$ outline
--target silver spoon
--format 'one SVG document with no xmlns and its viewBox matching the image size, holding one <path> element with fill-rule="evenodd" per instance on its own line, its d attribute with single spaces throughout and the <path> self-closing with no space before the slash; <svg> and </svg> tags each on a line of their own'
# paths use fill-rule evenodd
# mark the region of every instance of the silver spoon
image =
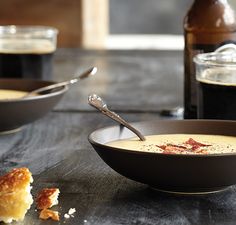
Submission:
<svg viewBox="0 0 236 225">
<path fill-rule="evenodd" d="M 114 112 L 109 110 L 106 104 L 103 100 L 102 98 L 95 94 L 93 94 L 88 96 L 88 103 L 92 106 L 100 111 L 105 115 L 116 121 L 124 126 L 130 130 L 134 133 L 139 137 L 141 141 L 145 141 L 145 137 L 136 129 L 123 119 L 120 116 Z"/>
<path fill-rule="evenodd" d="M 50 85 L 31 91 L 24 96 L 23 98 L 26 98 L 31 97 L 37 94 L 39 94 L 46 91 L 52 90 L 56 88 L 64 86 L 73 84 L 79 81 L 88 77 L 88 76 L 96 74 L 97 70 L 97 67 L 93 67 L 80 74 L 80 75 L 73 78 L 69 80 L 65 81 Z"/>
</svg>

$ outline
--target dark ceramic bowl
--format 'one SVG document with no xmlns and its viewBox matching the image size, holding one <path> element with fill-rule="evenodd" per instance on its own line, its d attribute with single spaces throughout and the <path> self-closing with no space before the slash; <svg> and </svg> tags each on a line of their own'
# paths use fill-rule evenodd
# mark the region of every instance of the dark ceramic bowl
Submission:
<svg viewBox="0 0 236 225">
<path fill-rule="evenodd" d="M 32 122 L 42 117 L 54 107 L 59 101 L 68 88 L 63 86 L 62 88 L 58 89 L 52 93 L 45 94 L 37 96 L 30 98 L 26 98 L 11 100 L 0 100 L 0 133 L 6 132 L 10 132 L 16 130 L 22 126 Z M 29 80 L 21 79 L 0 79 L 0 89 L 9 89 L 23 91 L 30 91 L 55 83 L 50 81 Z"/>
<path fill-rule="evenodd" d="M 90 134 L 89 141 L 102 159 L 113 169 L 122 175 L 133 180 L 146 184 L 156 189 L 170 192 L 185 193 L 208 193 L 222 190 L 231 185 L 236 184 L 236 154 L 200 155 L 182 155 L 141 152 L 110 147 L 105 145 L 108 142 L 120 139 L 129 138 L 135 136 L 128 129 L 120 129 L 120 125 L 97 130 Z M 236 121 L 230 121 L 184 120 L 172 121 L 155 121 L 135 123 L 133 125 L 145 135 L 160 134 L 173 134 L 177 133 L 196 134 L 210 134 L 236 136 Z"/>
</svg>

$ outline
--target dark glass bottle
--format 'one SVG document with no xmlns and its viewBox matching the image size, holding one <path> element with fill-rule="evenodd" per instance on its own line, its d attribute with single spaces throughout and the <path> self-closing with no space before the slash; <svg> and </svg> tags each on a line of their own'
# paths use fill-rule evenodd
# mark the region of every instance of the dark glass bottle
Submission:
<svg viewBox="0 0 236 225">
<path fill-rule="evenodd" d="M 206 52 L 211 52 L 223 45 L 229 43 L 236 43 L 236 15 L 235 10 L 230 4 L 228 0 L 195 0 L 193 4 L 187 13 L 184 20 L 184 35 L 185 39 L 184 60 L 184 68 L 185 72 L 184 79 L 184 119 L 192 119 L 197 118 L 197 110 L 196 87 L 195 70 L 193 60 L 193 58 L 196 54 Z"/>
</svg>

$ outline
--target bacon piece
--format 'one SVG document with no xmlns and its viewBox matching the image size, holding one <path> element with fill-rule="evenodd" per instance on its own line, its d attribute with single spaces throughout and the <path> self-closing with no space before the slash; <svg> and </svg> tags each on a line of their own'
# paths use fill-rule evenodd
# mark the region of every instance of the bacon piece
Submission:
<svg viewBox="0 0 236 225">
<path fill-rule="evenodd" d="M 180 147 L 176 146 L 167 145 L 166 149 L 165 150 L 169 151 L 182 152 L 186 150 Z"/>
<path fill-rule="evenodd" d="M 186 150 L 188 148 L 186 147 L 181 145 L 167 144 L 167 146 L 170 146 L 174 148 L 177 148 Z"/>
<path fill-rule="evenodd" d="M 165 150 L 161 153 L 166 154 L 178 154 L 176 152 L 167 150 Z"/>
<path fill-rule="evenodd" d="M 198 146 L 199 147 L 203 147 L 212 146 L 210 145 L 203 144 L 199 142 L 198 142 L 191 138 L 189 138 L 188 141 L 185 142 L 185 144 L 188 144 L 194 147 Z"/>
<path fill-rule="evenodd" d="M 190 151 L 197 153 L 204 154 L 208 154 L 208 152 L 204 149 L 200 148 L 203 147 L 211 146 L 213 145 L 209 145 L 198 142 L 191 138 L 189 138 L 186 142 L 182 143 L 192 146 L 190 148 L 186 146 L 180 145 L 176 145 L 168 143 L 169 144 L 163 145 L 155 145 L 159 148 L 162 149 L 164 154 L 176 154 L 181 153 L 187 151 L 192 152 Z"/>
<path fill-rule="evenodd" d="M 207 151 L 203 149 L 200 149 L 195 152 L 197 153 L 204 154 L 208 154 L 208 152 Z"/>
<path fill-rule="evenodd" d="M 178 152 L 182 152 L 186 150 L 186 147 L 184 146 L 178 145 L 169 144 L 165 145 L 160 145 L 162 146 L 155 145 L 158 147 L 162 149 L 163 151 L 163 153 L 168 154 L 173 153 L 171 154 L 176 154 Z"/>
<path fill-rule="evenodd" d="M 190 138 L 184 143 L 187 144 L 188 144 L 192 146 L 191 150 L 196 152 L 197 153 L 207 154 L 208 152 L 205 150 L 199 148 L 202 147 L 206 147 L 211 146 L 213 145 L 209 145 L 198 142 L 191 138 Z"/>
<path fill-rule="evenodd" d="M 157 147 L 163 149 L 161 150 L 165 150 L 166 149 L 166 145 L 159 145 L 161 146 L 157 145 L 156 144 Z"/>
</svg>

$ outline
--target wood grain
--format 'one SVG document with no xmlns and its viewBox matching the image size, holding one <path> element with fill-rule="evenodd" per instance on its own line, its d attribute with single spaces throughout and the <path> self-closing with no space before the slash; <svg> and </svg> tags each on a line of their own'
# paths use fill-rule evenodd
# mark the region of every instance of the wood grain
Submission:
<svg viewBox="0 0 236 225">
<path fill-rule="evenodd" d="M 116 123 L 100 113 L 92 113 L 81 112 L 77 113 L 69 112 L 52 112 L 43 118 L 27 126 L 23 127 L 21 131 L 16 133 L 0 136 L 0 168 L 4 170 L 18 166 L 28 166 L 35 175 L 54 165 L 67 157 L 72 153 L 83 150 L 92 149 L 87 139 L 88 135 L 95 129 L 108 125 L 116 125 Z M 138 114 L 128 113 L 126 114 L 120 114 L 129 121 L 134 121 L 154 119 L 160 119 L 159 115 L 151 114 Z M 88 151 L 89 157 L 96 155 L 92 150 L 92 152 Z M 95 159 L 91 159 L 91 161 L 97 161 L 99 157 L 95 157 Z"/>
<path fill-rule="evenodd" d="M 64 80 L 69 78 L 92 66 L 97 66 L 98 70 L 96 75 L 73 86 L 64 97 L 64 98 L 56 108 L 58 110 L 69 110 L 73 111 L 80 110 L 93 110 L 87 103 L 88 94 L 95 93 L 102 96 L 114 110 L 123 111 L 128 111 L 132 110 L 136 112 L 151 111 L 154 113 L 166 108 L 171 108 L 183 105 L 183 67 L 182 52 L 145 51 L 72 51 L 61 49 L 57 53 L 55 59 L 54 76 L 53 80 Z"/>
<path fill-rule="evenodd" d="M 27 126 L 20 132 L 10 135 L 0 136 L 0 145 L 1 171 L 19 166 L 28 166 L 33 172 L 34 180 L 32 193 L 35 197 L 38 191 L 45 187 L 59 187 L 61 191 L 59 199 L 59 205 L 52 208 L 59 211 L 61 215 L 61 221 L 57 224 L 80 225 L 102 225 L 106 224 L 123 225 L 137 224 L 142 225 L 157 225 L 168 224 L 172 225 L 179 224 L 187 225 L 204 224 L 233 224 L 236 218 L 236 207 L 235 203 L 236 191 L 235 185 L 224 192 L 206 196 L 179 196 L 163 194 L 155 191 L 142 184 L 137 183 L 119 175 L 104 163 L 90 145 L 87 140 L 87 135 L 93 130 L 102 126 L 114 124 L 114 123 L 98 113 L 85 113 L 53 112 L 36 122 Z M 36 212 L 34 203 L 24 221 L 16 224 L 33 225 L 53 224 L 56 222 L 39 220 L 37 210 Z M 146 113 L 142 114 L 126 113 L 121 115 L 129 120 L 154 119 L 161 119 L 156 115 Z M 77 212 L 70 219 L 66 219 L 62 216 L 71 208 L 75 208 Z"/>
</svg>

